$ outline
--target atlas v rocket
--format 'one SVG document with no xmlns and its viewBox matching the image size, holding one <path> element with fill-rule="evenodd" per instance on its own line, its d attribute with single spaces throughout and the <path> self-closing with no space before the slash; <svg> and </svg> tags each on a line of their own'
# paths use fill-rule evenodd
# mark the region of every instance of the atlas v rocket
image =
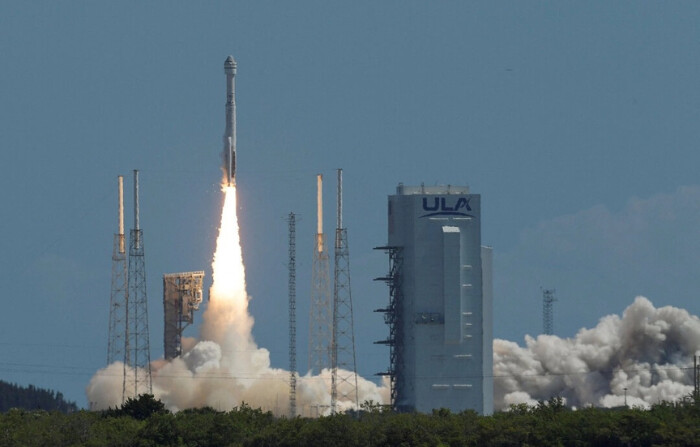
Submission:
<svg viewBox="0 0 700 447">
<path fill-rule="evenodd" d="M 223 148 L 223 179 L 225 186 L 235 186 L 236 152 L 236 118 L 235 95 L 235 77 L 237 64 L 231 55 L 226 60 L 224 66 L 226 77 L 227 92 L 226 101 L 226 129 L 223 138 L 224 147 Z"/>
</svg>

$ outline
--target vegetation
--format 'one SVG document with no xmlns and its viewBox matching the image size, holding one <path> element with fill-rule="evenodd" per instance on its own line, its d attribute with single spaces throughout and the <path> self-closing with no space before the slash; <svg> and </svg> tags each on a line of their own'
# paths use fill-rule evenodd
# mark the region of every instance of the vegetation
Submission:
<svg viewBox="0 0 700 447">
<path fill-rule="evenodd" d="M 5 412 L 12 408 L 19 408 L 33 410 L 60 411 L 58 412 L 68 413 L 77 411 L 77 405 L 73 402 L 64 401 L 63 395 L 59 392 L 38 388 L 31 385 L 24 387 L 2 381 L 0 381 L 0 412 Z"/>
<path fill-rule="evenodd" d="M 164 409 L 161 403 L 148 394 L 126 402 L 121 408 L 100 412 L 81 411 L 71 414 L 41 411 L 12 410 L 0 415 L 0 446 L 20 445 L 29 446 L 325 446 L 607 446 L 700 445 L 700 404 L 691 399 L 677 404 L 663 403 L 646 410 L 635 408 L 606 409 L 587 408 L 575 411 L 566 408 L 561 399 L 555 398 L 532 407 L 524 405 L 513 406 L 509 411 L 483 417 L 472 411 L 453 413 L 444 409 L 436 410 L 431 414 L 394 414 L 379 406 L 366 403 L 361 411 L 354 415 L 342 414 L 315 419 L 295 418 L 276 418 L 271 413 L 251 408 L 245 404 L 229 412 L 219 412 L 210 408 L 188 410 L 173 414 Z"/>
</svg>

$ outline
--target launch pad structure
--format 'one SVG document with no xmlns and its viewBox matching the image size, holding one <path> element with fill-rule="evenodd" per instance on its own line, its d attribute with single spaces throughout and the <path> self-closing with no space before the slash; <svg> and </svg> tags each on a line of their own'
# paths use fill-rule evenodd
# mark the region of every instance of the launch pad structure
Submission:
<svg viewBox="0 0 700 447">
<path fill-rule="evenodd" d="M 184 330 L 194 322 L 194 311 L 198 310 L 203 298 L 203 285 L 204 271 L 197 271 L 193 272 L 187 272 L 167 274 L 163 275 L 164 335 L 164 359 L 169 360 L 182 355 L 182 337 Z"/>
<path fill-rule="evenodd" d="M 134 170 L 134 227 L 130 231 L 128 256 L 127 257 L 124 224 L 123 176 L 118 176 L 118 232 L 114 236 L 114 242 L 112 258 L 112 272 L 107 360 L 109 364 L 118 361 L 123 361 L 122 403 L 129 397 L 152 392 L 152 386 L 148 321 L 143 231 L 140 227 L 139 216 L 139 191 L 138 170 Z"/>
</svg>

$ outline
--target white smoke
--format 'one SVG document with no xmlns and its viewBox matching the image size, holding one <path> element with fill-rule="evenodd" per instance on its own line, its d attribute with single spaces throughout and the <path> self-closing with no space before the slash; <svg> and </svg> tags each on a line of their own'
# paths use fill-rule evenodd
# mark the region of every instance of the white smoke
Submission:
<svg viewBox="0 0 700 447">
<path fill-rule="evenodd" d="M 152 363 L 153 394 L 172 411 L 207 406 L 220 410 L 228 410 L 245 403 L 253 407 L 272 411 L 278 415 L 286 415 L 289 411 L 290 372 L 271 367 L 269 350 L 257 346 L 252 335 L 254 320 L 248 312 L 248 303 L 236 212 L 235 188 L 226 189 L 222 220 L 212 267 L 214 279 L 201 330 L 201 341 L 190 339 L 183 340 L 184 356 L 168 361 L 160 360 Z M 305 416 L 316 416 L 330 413 L 331 372 L 325 368 L 319 375 L 297 377 L 296 395 L 298 414 Z M 91 380 L 87 388 L 88 399 L 93 409 L 103 409 L 120 406 L 122 402 L 123 363 L 116 362 L 99 371 Z M 381 386 L 358 376 L 359 403 L 369 400 L 379 403 L 388 402 L 389 390 L 386 382 Z M 354 407 L 353 402 L 340 400 L 337 404 L 339 412 Z M 337 395 L 346 395 L 348 390 L 340 388 Z M 127 371 L 127 377 L 134 373 Z"/>
<path fill-rule="evenodd" d="M 513 404 L 524 403 L 531 404 L 557 396 L 563 397 L 568 405 L 578 407 L 590 405 L 608 407 L 624 405 L 626 389 L 627 405 L 647 407 L 662 400 L 675 401 L 693 392 L 692 373 L 693 357 L 700 348 L 700 319 L 684 310 L 669 306 L 657 308 L 646 298 L 640 296 L 623 312 L 622 317 L 611 315 L 603 317 L 594 329 L 582 329 L 572 338 L 561 338 L 549 335 L 525 338 L 526 348 L 505 340 L 494 339 L 495 408 L 504 409 Z"/>
</svg>

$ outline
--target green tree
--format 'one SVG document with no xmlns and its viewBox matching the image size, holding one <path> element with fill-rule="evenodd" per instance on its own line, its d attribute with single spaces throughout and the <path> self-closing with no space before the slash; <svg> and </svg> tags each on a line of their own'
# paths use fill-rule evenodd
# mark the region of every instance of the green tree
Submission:
<svg viewBox="0 0 700 447">
<path fill-rule="evenodd" d="M 135 398 L 129 398 L 122 405 L 119 410 L 110 414 L 118 416 L 125 415 L 138 420 L 147 420 L 151 415 L 161 413 L 168 413 L 164 405 L 161 401 L 156 399 L 152 394 L 143 394 Z"/>
</svg>

